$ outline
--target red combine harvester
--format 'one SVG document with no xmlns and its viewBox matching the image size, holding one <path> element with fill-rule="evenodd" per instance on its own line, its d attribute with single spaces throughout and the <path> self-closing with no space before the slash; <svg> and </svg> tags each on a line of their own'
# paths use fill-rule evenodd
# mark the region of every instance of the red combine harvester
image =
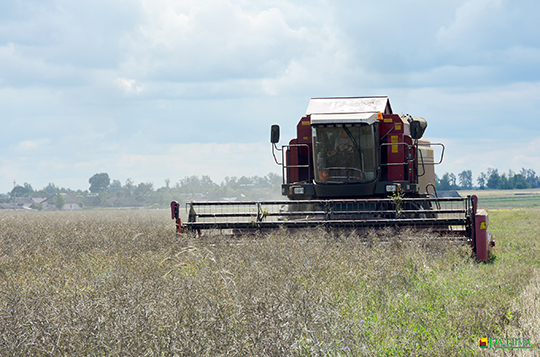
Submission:
<svg viewBox="0 0 540 357">
<path fill-rule="evenodd" d="M 441 163 L 445 147 L 440 143 L 431 143 L 422 137 L 428 123 L 422 118 L 393 114 L 388 97 L 339 97 L 311 99 L 306 112 L 297 125 L 297 137 L 279 148 L 279 126 L 273 125 L 271 129 L 272 150 L 276 163 L 282 166 L 283 181 L 282 194 L 290 200 L 268 201 L 204 201 L 186 203 L 187 222 L 180 222 L 180 204 L 175 201 L 171 202 L 172 218 L 176 221 L 178 233 L 206 230 L 226 230 L 239 234 L 280 228 L 297 229 L 312 227 L 325 227 L 329 229 L 351 229 L 359 232 L 387 227 L 426 230 L 433 233 L 434 237 L 470 244 L 479 261 L 487 261 L 494 243 L 487 231 L 488 217 L 486 211 L 478 209 L 477 196 L 443 198 L 436 195 L 434 165 Z M 434 145 L 441 148 L 440 160 L 434 161 Z M 276 151 L 281 152 L 281 160 L 276 159 Z"/>
</svg>

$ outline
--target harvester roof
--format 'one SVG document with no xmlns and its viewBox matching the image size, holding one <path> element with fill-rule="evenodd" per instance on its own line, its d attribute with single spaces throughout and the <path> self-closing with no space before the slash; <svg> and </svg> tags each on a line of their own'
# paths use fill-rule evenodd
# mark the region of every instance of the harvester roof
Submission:
<svg viewBox="0 0 540 357">
<path fill-rule="evenodd" d="M 392 114 L 392 111 L 388 96 L 378 96 L 376 97 L 342 97 L 320 98 L 312 98 L 309 103 L 306 113 L 306 115 L 317 114 L 336 114 L 369 113 L 380 112 L 384 114 Z"/>
</svg>

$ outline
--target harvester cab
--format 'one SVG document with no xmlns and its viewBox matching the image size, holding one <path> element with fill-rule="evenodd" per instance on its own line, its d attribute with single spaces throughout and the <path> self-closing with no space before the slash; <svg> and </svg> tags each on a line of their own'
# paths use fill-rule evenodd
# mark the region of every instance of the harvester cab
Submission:
<svg viewBox="0 0 540 357">
<path fill-rule="evenodd" d="M 441 162 L 445 147 L 439 143 L 432 144 L 426 139 L 420 140 L 428 124 L 424 119 L 405 115 L 393 114 L 388 97 L 356 97 L 354 98 L 315 98 L 310 101 L 306 114 L 297 125 L 297 137 L 279 149 L 276 144 L 279 137 L 279 127 L 274 125 L 271 132 L 274 157 L 277 163 L 282 166 L 283 176 L 282 194 L 291 199 L 315 199 L 385 197 L 394 192 L 400 192 L 407 197 L 419 197 L 426 196 L 430 187 L 434 188 L 435 180 L 433 165 Z M 440 160 L 434 162 L 433 148 L 436 144 L 442 148 Z M 277 160 L 274 151 L 281 151 L 282 155 L 281 161 Z"/>
<path fill-rule="evenodd" d="M 479 261 L 487 261 L 494 243 L 487 231 L 488 217 L 486 211 L 478 209 L 477 196 L 457 197 L 438 197 L 435 188 L 434 166 L 442 161 L 445 146 L 422 138 L 428 123 L 422 118 L 393 114 L 388 97 L 348 97 L 344 98 L 315 98 L 310 101 L 306 113 L 297 124 L 297 137 L 279 148 L 280 130 L 279 125 L 271 125 L 271 138 L 273 158 L 282 168 L 282 194 L 289 200 L 263 201 L 203 201 L 186 203 L 187 223 L 180 220 L 180 204 L 176 201 L 171 202 L 171 211 L 178 233 L 193 232 L 199 234 L 204 230 L 244 234 L 282 228 L 292 230 L 316 227 L 351 230 L 361 233 L 372 229 L 389 228 L 397 230 L 404 228 L 429 231 L 435 239 L 469 244 Z M 440 158 L 434 159 L 433 146 L 440 146 Z M 281 153 L 281 158 L 276 157 L 276 152 Z"/>
</svg>

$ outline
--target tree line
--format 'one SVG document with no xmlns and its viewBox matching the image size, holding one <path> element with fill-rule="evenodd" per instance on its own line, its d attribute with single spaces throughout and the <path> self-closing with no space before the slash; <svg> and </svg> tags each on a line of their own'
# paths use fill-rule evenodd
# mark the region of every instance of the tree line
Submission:
<svg viewBox="0 0 540 357">
<path fill-rule="evenodd" d="M 63 199 L 60 193 L 70 193 L 80 197 L 97 196 L 103 201 L 112 197 L 121 198 L 143 198 L 146 205 L 155 205 L 164 206 L 175 200 L 182 202 L 193 200 L 249 200 L 280 199 L 282 178 L 279 174 L 271 173 L 265 176 L 241 177 L 226 177 L 220 184 L 216 183 L 208 176 L 187 176 L 173 184 L 166 178 L 164 187 L 156 188 L 152 182 L 142 182 L 137 184 L 129 178 L 123 183 L 117 179 L 111 179 L 107 173 L 97 173 L 88 179 L 89 186 L 87 190 L 64 188 L 60 188 L 52 182 L 40 190 L 34 190 L 31 184 L 27 183 L 15 186 L 12 191 L 8 193 L 8 197 L 0 198 L 0 203 L 8 203 L 12 198 L 31 197 L 44 197 L 56 195 L 55 204 L 61 207 L 63 203 Z M 524 189 L 540 187 L 540 178 L 534 170 L 522 168 L 520 172 L 499 173 L 498 169 L 489 168 L 486 172 L 481 172 L 474 182 L 472 170 L 465 170 L 457 175 L 447 172 L 440 176 L 436 176 L 436 190 L 504 189 Z"/>
<path fill-rule="evenodd" d="M 488 189 L 496 190 L 513 189 L 517 189 L 540 188 L 540 177 L 536 174 L 534 170 L 522 168 L 520 172 L 515 172 L 509 169 L 508 173 L 499 173 L 498 169 L 489 168 L 486 172 L 481 172 L 476 179 L 476 186 L 473 180 L 473 175 L 472 170 L 464 170 L 456 176 L 452 173 L 447 172 L 440 177 L 436 176 L 436 188 L 439 190 L 451 190 Z"/>
<path fill-rule="evenodd" d="M 88 179 L 89 185 L 88 190 L 61 188 L 52 183 L 39 190 L 34 190 L 31 184 L 27 183 L 15 186 L 12 191 L 8 193 L 9 197 L 2 198 L 0 202 L 7 202 L 11 199 L 25 197 L 44 197 L 57 194 L 60 206 L 61 193 L 70 193 L 82 198 L 97 196 L 103 201 L 113 197 L 125 199 L 132 198 L 142 198 L 145 205 L 155 205 L 164 206 L 169 204 L 172 200 L 185 201 L 198 199 L 213 200 L 256 200 L 280 198 L 282 180 L 281 176 L 271 172 L 265 176 L 241 177 L 226 177 L 220 184 L 216 183 L 208 176 L 187 176 L 172 185 L 170 178 L 164 181 L 165 185 L 157 189 L 152 182 L 146 182 L 136 183 L 129 178 L 123 183 L 117 179 L 111 179 L 108 173 L 97 173 Z"/>
</svg>

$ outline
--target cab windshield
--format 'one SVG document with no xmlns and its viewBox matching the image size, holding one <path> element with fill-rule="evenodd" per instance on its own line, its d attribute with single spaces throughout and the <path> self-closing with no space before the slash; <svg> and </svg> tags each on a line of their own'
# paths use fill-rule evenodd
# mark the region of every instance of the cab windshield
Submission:
<svg viewBox="0 0 540 357">
<path fill-rule="evenodd" d="M 371 182 L 376 179 L 377 167 L 375 149 L 375 135 L 373 126 L 366 124 L 347 124 L 343 125 L 335 124 L 323 125 L 313 126 L 313 147 L 315 170 L 315 181 L 322 183 L 344 183 L 348 182 L 363 183 Z"/>
</svg>

